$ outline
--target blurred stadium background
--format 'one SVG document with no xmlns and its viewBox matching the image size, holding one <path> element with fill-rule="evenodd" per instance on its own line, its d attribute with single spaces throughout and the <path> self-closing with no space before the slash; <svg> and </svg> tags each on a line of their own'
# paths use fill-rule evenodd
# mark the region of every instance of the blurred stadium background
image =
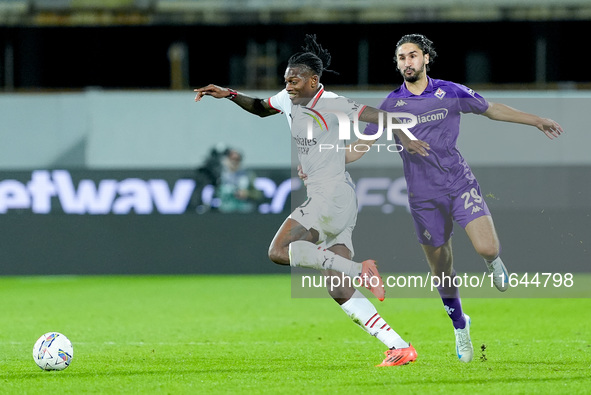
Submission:
<svg viewBox="0 0 591 395">
<path fill-rule="evenodd" d="M 416 0 L 344 0 L 0 0 L 0 274 L 268 273 L 286 271 L 269 263 L 265 251 L 275 231 L 294 205 L 303 200 L 301 184 L 293 180 L 291 141 L 283 116 L 262 120 L 243 112 L 227 100 L 194 102 L 192 88 L 215 83 L 266 98 L 280 89 L 288 55 L 300 49 L 305 33 L 314 33 L 333 56 L 333 67 L 340 75 L 324 75 L 323 82 L 333 91 L 374 104 L 402 82 L 392 62 L 395 43 L 402 34 L 421 32 L 433 40 L 439 55 L 429 75 L 466 84 L 488 98 L 559 121 L 568 133 L 556 141 L 549 141 L 532 128 L 492 122 L 470 114 L 464 117 L 460 148 L 478 177 L 494 215 L 508 265 L 515 271 L 555 271 L 588 272 L 591 259 L 591 160 L 587 116 L 591 107 L 591 79 L 586 71 L 584 38 L 591 22 L 590 0 Z M 399 157 L 382 153 L 370 155 L 350 169 L 357 182 L 361 211 L 354 240 L 358 258 L 374 257 L 391 271 L 422 272 L 427 270 L 406 209 L 405 188 Z M 222 150 L 220 143 L 243 151 L 244 165 L 257 173 L 256 185 L 263 195 L 252 213 L 223 214 L 207 207 L 213 198 L 204 173 Z M 455 252 L 458 271 L 481 271 L 480 261 L 461 231 L 456 232 Z"/>
</svg>

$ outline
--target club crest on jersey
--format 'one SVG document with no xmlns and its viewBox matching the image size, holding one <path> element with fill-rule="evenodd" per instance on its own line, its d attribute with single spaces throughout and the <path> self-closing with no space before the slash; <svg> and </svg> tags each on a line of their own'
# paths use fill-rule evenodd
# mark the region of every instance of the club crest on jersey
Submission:
<svg viewBox="0 0 591 395">
<path fill-rule="evenodd" d="M 446 94 L 447 93 L 440 88 L 439 87 L 435 93 L 435 96 L 440 99 L 442 99 Z"/>
</svg>

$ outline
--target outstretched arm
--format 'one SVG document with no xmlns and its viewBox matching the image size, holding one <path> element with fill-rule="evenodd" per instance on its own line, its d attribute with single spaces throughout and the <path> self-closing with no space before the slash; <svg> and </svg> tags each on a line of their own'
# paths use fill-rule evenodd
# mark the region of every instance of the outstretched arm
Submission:
<svg viewBox="0 0 591 395">
<path fill-rule="evenodd" d="M 272 108 L 266 100 L 251 97 L 228 88 L 224 88 L 211 84 L 201 88 L 193 89 L 196 93 L 195 100 L 197 102 L 201 100 L 205 96 L 211 96 L 218 99 L 223 98 L 227 98 L 231 100 L 243 109 L 253 114 L 263 117 L 276 114 L 279 112 Z"/>
<path fill-rule="evenodd" d="M 347 164 L 355 161 L 361 158 L 370 148 L 375 142 L 377 140 L 365 140 L 359 139 L 356 141 L 351 143 L 347 146 L 347 150 L 345 152 L 345 163 Z"/>
<path fill-rule="evenodd" d="M 536 127 L 545 134 L 548 138 L 552 139 L 559 136 L 564 133 L 562 127 L 556 122 L 548 118 L 543 118 L 533 114 L 526 113 L 508 106 L 504 104 L 489 102 L 489 109 L 482 114 L 490 119 L 500 121 L 525 124 Z"/>
</svg>

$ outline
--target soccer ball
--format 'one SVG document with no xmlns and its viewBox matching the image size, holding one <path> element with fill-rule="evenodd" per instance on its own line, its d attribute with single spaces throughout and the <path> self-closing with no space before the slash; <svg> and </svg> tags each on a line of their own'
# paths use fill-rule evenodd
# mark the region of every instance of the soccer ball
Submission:
<svg viewBox="0 0 591 395">
<path fill-rule="evenodd" d="M 61 333 L 55 332 L 50 332 L 41 336 L 36 342 L 33 349 L 33 358 L 36 364 L 43 370 L 64 370 L 69 366 L 73 358 L 73 347 L 69 339 Z"/>
</svg>

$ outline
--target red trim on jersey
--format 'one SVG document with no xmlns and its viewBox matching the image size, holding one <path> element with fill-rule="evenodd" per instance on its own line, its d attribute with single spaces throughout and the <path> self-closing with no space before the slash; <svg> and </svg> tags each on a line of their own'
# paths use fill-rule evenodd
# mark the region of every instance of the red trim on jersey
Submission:
<svg viewBox="0 0 591 395">
<path fill-rule="evenodd" d="M 282 112 L 281 111 L 274 107 L 271 102 L 271 97 L 269 97 L 267 101 L 269 106 L 274 110 L 278 112 Z"/>
<path fill-rule="evenodd" d="M 365 110 L 367 107 L 368 106 L 364 105 L 363 106 L 359 112 L 358 113 L 358 117 L 361 116 L 361 115 Z"/>
<path fill-rule="evenodd" d="M 326 130 L 328 130 L 328 127 L 326 122 L 323 116 L 317 111 L 313 109 L 308 107 L 303 107 L 311 111 L 315 114 L 321 119 L 325 126 Z"/>
<path fill-rule="evenodd" d="M 317 103 L 320 97 L 324 92 L 324 87 L 322 87 L 319 92 L 318 92 L 313 100 L 313 102 L 311 106 L 308 108 L 313 108 Z"/>
</svg>

